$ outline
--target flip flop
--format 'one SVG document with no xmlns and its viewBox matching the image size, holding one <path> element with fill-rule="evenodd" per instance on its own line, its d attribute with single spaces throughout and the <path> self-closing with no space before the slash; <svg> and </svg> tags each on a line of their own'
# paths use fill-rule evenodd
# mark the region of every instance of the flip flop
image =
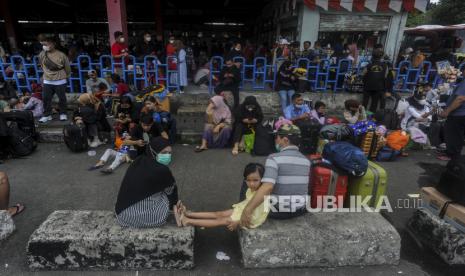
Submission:
<svg viewBox="0 0 465 276">
<path fill-rule="evenodd" d="M 178 208 L 175 204 L 173 207 L 173 212 L 175 217 L 176 223 L 178 227 L 182 227 L 183 226 L 181 220 L 181 219 Z"/>
<path fill-rule="evenodd" d="M 198 153 L 203 152 L 201 151 L 205 151 L 208 149 L 202 148 L 199 146 L 198 145 L 195 149 L 195 152 Z"/>
<path fill-rule="evenodd" d="M 18 215 L 24 211 L 26 207 L 24 205 L 17 203 L 19 204 L 14 205 L 16 206 L 12 206 L 9 208 L 16 208 L 16 210 L 12 215 L 11 213 L 11 217 L 16 217 L 14 216 Z"/>
</svg>

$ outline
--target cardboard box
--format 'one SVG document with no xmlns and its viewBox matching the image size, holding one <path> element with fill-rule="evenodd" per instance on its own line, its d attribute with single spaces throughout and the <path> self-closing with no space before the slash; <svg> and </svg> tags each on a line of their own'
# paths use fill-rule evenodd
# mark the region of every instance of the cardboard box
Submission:
<svg viewBox="0 0 465 276">
<path fill-rule="evenodd" d="M 455 227 L 462 232 L 465 233 L 465 206 L 453 203 L 448 205 L 444 218 L 444 220 Z"/>
<path fill-rule="evenodd" d="M 421 207 L 422 207 L 428 210 L 433 214 L 437 216 L 438 216 L 444 206 L 447 202 L 451 201 L 451 199 L 446 196 L 442 194 L 433 187 L 423 187 L 420 192 L 421 198 Z"/>
</svg>

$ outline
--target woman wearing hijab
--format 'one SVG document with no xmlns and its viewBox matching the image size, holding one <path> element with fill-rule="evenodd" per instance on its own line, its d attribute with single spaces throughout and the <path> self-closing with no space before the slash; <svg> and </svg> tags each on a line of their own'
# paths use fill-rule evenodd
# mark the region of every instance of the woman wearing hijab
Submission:
<svg viewBox="0 0 465 276">
<path fill-rule="evenodd" d="M 233 155 L 237 155 L 241 149 L 239 148 L 242 138 L 243 134 L 248 134 L 255 131 L 257 125 L 261 123 L 263 119 L 263 115 L 262 110 L 255 97 L 253 96 L 247 96 L 244 101 L 241 105 L 235 117 L 235 128 L 234 135 L 233 139 L 234 145 L 232 152 Z"/>
<path fill-rule="evenodd" d="M 208 149 L 209 148 L 223 148 L 227 145 L 230 138 L 232 132 L 231 125 L 231 113 L 229 108 L 226 104 L 222 96 L 215 96 L 211 98 L 206 111 L 206 122 L 203 134 L 201 146 L 197 146 L 195 151 L 200 152 Z"/>
<path fill-rule="evenodd" d="M 87 133 L 89 140 L 89 146 L 94 148 L 104 143 L 100 141 L 98 136 L 99 132 L 110 132 L 111 128 L 106 118 L 106 114 L 105 109 L 102 103 L 93 95 L 89 93 L 83 93 L 78 99 L 78 108 L 74 112 L 73 117 L 73 121 L 77 124 L 84 124 L 86 128 Z"/>
<path fill-rule="evenodd" d="M 166 222 L 169 212 L 178 201 L 177 188 L 175 184 L 175 180 L 168 166 L 171 161 L 171 157 L 172 149 L 168 140 L 161 137 L 151 138 L 147 148 L 146 152 L 135 160 L 129 167 L 123 179 L 118 195 L 115 207 L 116 219 L 121 226 L 138 228 L 157 227 L 162 225 Z"/>
</svg>

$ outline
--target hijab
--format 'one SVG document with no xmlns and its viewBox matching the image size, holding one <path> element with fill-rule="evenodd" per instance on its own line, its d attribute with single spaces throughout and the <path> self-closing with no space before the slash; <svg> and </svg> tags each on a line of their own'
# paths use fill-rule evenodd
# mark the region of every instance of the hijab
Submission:
<svg viewBox="0 0 465 276">
<path fill-rule="evenodd" d="M 169 141 L 161 137 L 151 138 L 146 153 L 137 158 L 128 168 L 124 177 L 119 191 L 115 208 L 115 212 L 119 214 L 124 210 L 138 202 L 164 190 L 169 187 L 175 185 L 175 180 L 168 166 L 163 165 L 156 161 L 156 154 L 160 152 L 165 148 L 169 146 Z"/>
<path fill-rule="evenodd" d="M 221 96 L 215 96 L 211 98 L 211 100 L 214 106 L 213 113 L 213 120 L 215 124 L 219 124 L 223 121 L 230 121 L 231 119 L 231 112 L 229 108 L 224 101 L 224 98 Z"/>
<path fill-rule="evenodd" d="M 94 106 L 95 110 L 96 111 L 97 111 L 100 105 L 100 102 L 98 98 L 96 98 L 93 94 L 87 93 L 83 93 L 78 99 L 79 104 L 83 105 L 81 106 L 91 105 L 89 106 Z"/>
<path fill-rule="evenodd" d="M 235 117 L 240 119 L 241 122 L 243 120 L 241 119 L 252 118 L 257 119 L 258 123 L 262 120 L 263 116 L 262 110 L 260 105 L 258 103 L 256 97 L 252 96 L 247 96 L 244 100 L 240 107 L 240 113 L 238 117 Z"/>
</svg>

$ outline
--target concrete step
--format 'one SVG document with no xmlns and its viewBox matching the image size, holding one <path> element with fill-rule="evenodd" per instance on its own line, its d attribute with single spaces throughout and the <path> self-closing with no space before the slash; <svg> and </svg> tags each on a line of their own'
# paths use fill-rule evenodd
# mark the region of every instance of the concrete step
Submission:
<svg viewBox="0 0 465 276">
<path fill-rule="evenodd" d="M 306 214 L 297 218 L 286 220 L 277 220 L 269 219 L 262 225 L 255 229 L 241 229 L 239 233 L 239 241 L 242 253 L 243 263 L 246 268 L 273 268 L 284 267 L 288 268 L 303 267 L 326 267 L 380 265 L 397 265 L 400 259 L 401 238 L 395 228 L 378 213 L 362 212 L 319 212 Z"/>
<path fill-rule="evenodd" d="M 141 229 L 122 227 L 116 223 L 114 211 L 76 211 L 60 210 L 52 213 L 30 237 L 27 247 L 27 259 L 30 270 L 136 270 L 147 269 L 151 270 L 168 269 L 191 269 L 194 265 L 194 227 L 178 227 L 171 217 L 166 224 L 160 227 Z"/>
</svg>

